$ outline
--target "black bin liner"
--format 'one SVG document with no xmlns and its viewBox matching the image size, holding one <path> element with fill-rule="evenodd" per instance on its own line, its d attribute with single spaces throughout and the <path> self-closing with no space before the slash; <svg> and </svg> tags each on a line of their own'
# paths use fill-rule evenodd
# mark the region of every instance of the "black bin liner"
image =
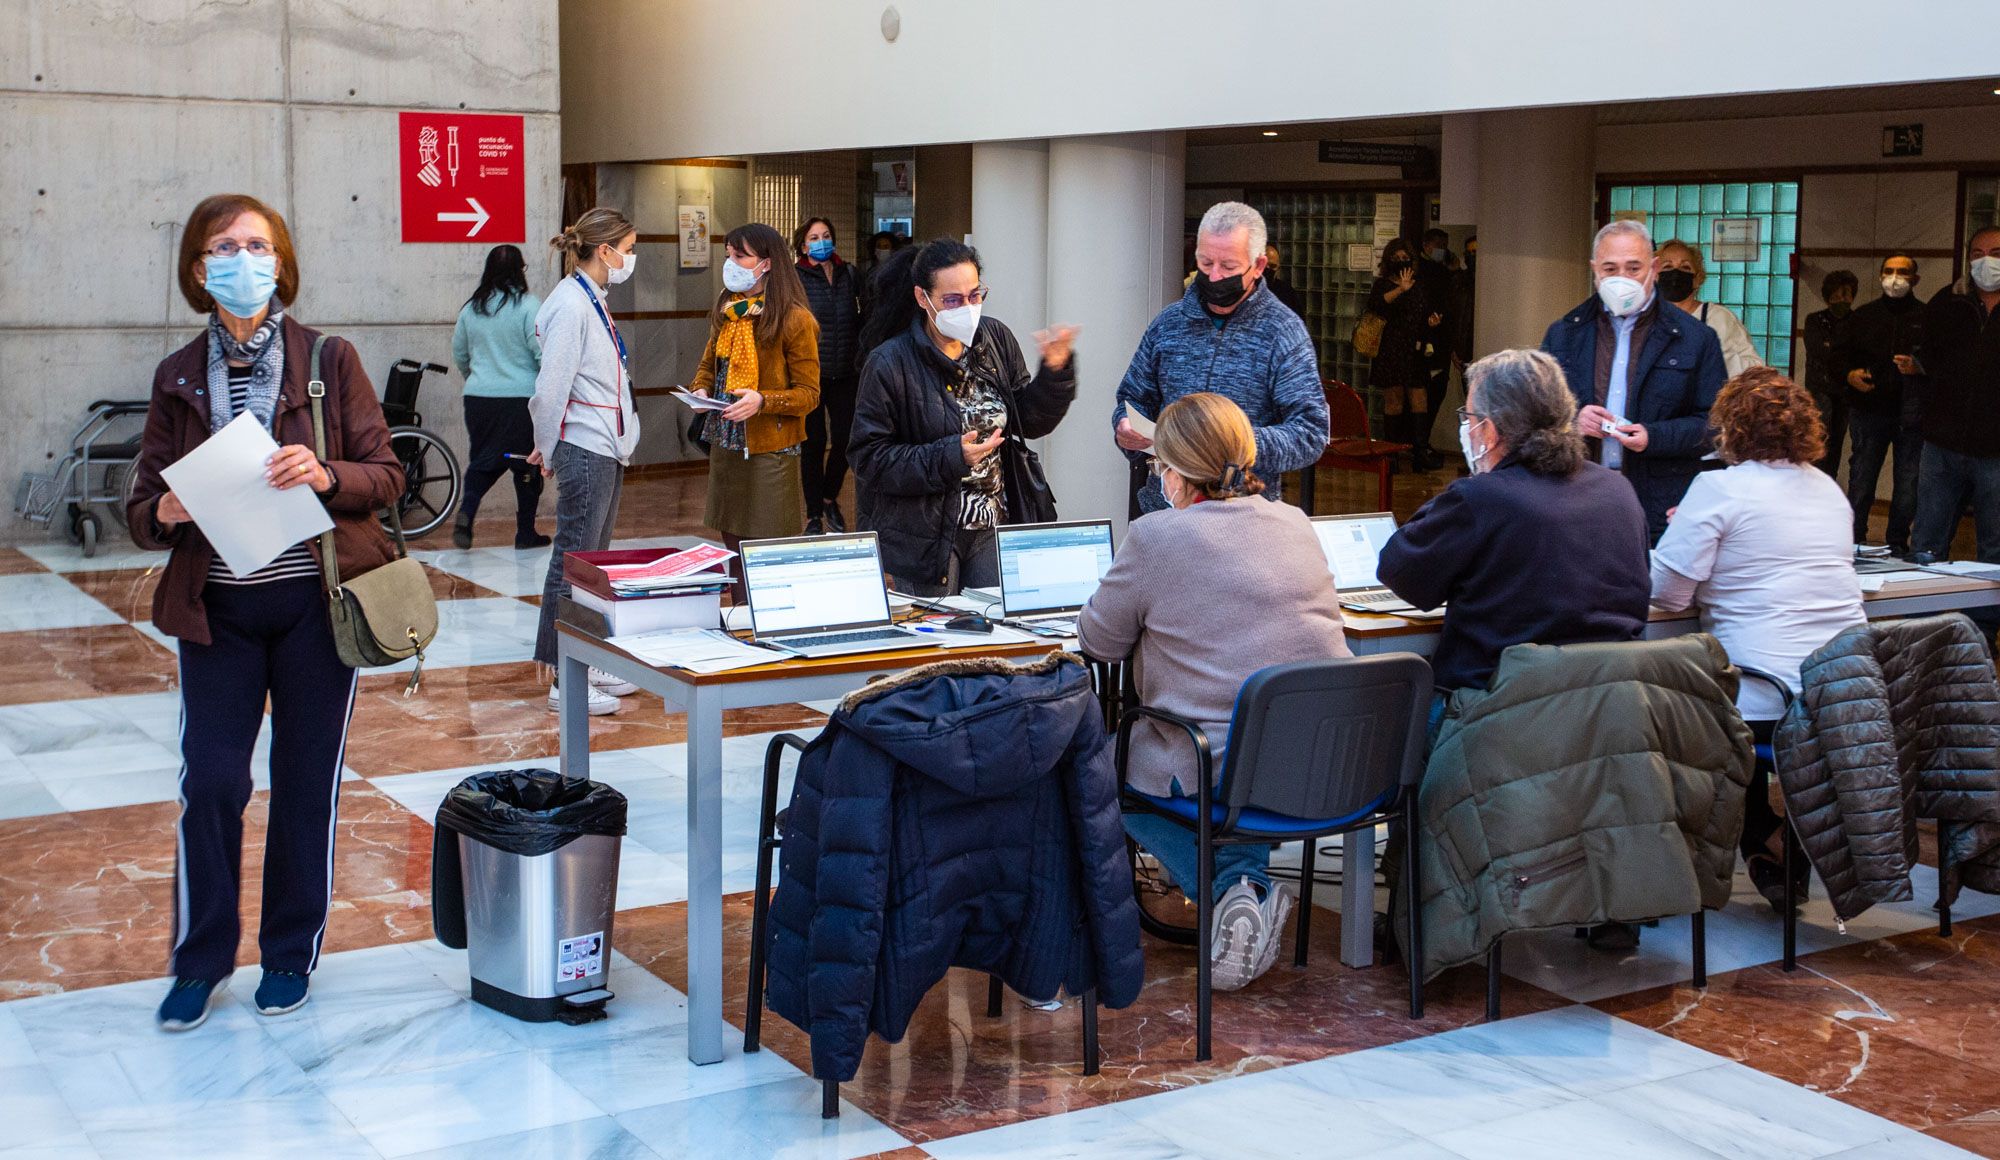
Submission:
<svg viewBox="0 0 2000 1160">
<path fill-rule="evenodd" d="M 432 869 L 433 926 L 437 939 L 447 947 L 463 950 L 466 940 L 462 874 L 456 835 L 462 834 L 503 851 L 529 857 L 551 853 L 582 835 L 624 836 L 627 828 L 627 798 L 614 788 L 593 780 L 567 777 L 547 769 L 517 769 L 486 772 L 467 777 L 448 793 L 436 815 Z"/>
</svg>

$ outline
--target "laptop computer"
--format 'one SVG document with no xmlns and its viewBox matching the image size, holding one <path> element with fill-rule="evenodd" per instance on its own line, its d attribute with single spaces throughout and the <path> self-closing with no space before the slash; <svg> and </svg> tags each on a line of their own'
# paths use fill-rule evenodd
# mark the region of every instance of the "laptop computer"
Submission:
<svg viewBox="0 0 2000 1160">
<path fill-rule="evenodd" d="M 1341 605 L 1353 611 L 1377 613 L 1414 613 L 1419 610 L 1398 596 L 1378 579 L 1377 568 L 1380 552 L 1396 530 L 1395 518 L 1390 512 L 1313 517 L 1312 523 L 1333 574 Z"/>
<path fill-rule="evenodd" d="M 1113 561 L 1113 544 L 1110 520 L 1099 520 L 1004 526 L 996 530 L 1002 609 L 1005 619 L 1029 628 L 1072 635 L 1077 631 L 1077 614 L 1090 599 Z"/>
<path fill-rule="evenodd" d="M 923 635 L 892 623 L 875 532 L 849 534 L 746 541 L 740 550 L 754 640 L 808 658 L 927 647 L 930 642 Z"/>
</svg>

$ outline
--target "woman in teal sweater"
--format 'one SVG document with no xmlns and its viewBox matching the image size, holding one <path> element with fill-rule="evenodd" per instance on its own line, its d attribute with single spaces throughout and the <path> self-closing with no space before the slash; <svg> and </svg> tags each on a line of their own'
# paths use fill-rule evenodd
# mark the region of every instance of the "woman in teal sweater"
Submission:
<svg viewBox="0 0 2000 1160">
<path fill-rule="evenodd" d="M 543 487 L 542 473 L 525 461 L 535 445 L 529 407 L 541 360 L 534 327 L 541 300 L 527 291 L 526 260 L 516 245 L 499 245 L 489 251 L 479 287 L 460 310 L 453 337 L 454 359 L 464 381 L 464 415 L 470 443 L 465 493 L 453 533 L 455 547 L 471 548 L 473 523 L 482 497 L 503 474 L 513 474 L 517 501 L 516 549 L 532 549 L 548 545 L 551 539 L 536 532 L 535 519 Z"/>
</svg>

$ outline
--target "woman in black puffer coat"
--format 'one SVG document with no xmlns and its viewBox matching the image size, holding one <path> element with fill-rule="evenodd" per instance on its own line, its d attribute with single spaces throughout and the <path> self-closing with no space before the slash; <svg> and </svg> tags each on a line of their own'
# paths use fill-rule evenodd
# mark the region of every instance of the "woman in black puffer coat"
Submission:
<svg viewBox="0 0 2000 1160">
<path fill-rule="evenodd" d="M 918 596 L 940 596 L 999 583 L 994 530 L 1000 523 L 1019 522 L 1022 497 L 1006 494 L 1002 429 L 1011 426 L 1022 438 L 1039 438 L 1056 429 L 1074 398 L 1073 327 L 1056 326 L 1036 334 L 1043 364 L 1031 379 L 1013 332 L 995 319 L 979 317 L 985 294 L 976 250 L 943 238 L 917 249 L 898 252 L 876 273 L 877 306 L 861 339 L 866 356 L 858 391 L 848 457 L 857 482 L 858 527 L 878 533 L 884 565 L 894 588 Z"/>
</svg>

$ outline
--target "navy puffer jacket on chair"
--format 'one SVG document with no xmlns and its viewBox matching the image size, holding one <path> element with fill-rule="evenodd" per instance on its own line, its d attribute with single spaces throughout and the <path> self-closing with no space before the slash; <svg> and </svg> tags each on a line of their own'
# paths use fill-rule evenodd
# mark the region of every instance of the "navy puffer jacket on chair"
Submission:
<svg viewBox="0 0 2000 1160">
<path fill-rule="evenodd" d="M 1016 991 L 1035 1000 L 1095 988 L 1104 1007 L 1122 1008 L 1135 1001 L 1144 979 L 1138 920 L 1120 815 L 1112 750 L 1086 669 L 1075 657 L 1056 654 L 1023 666 L 985 659 L 939 662 L 850 694 L 801 758 L 784 832 L 780 877 L 771 912 L 767 998 L 771 1009 L 811 1034 L 814 1077 L 842 1082 L 854 1076 L 869 1032 L 900 1041 L 921 998 L 953 966 L 995 974 Z"/>
</svg>

